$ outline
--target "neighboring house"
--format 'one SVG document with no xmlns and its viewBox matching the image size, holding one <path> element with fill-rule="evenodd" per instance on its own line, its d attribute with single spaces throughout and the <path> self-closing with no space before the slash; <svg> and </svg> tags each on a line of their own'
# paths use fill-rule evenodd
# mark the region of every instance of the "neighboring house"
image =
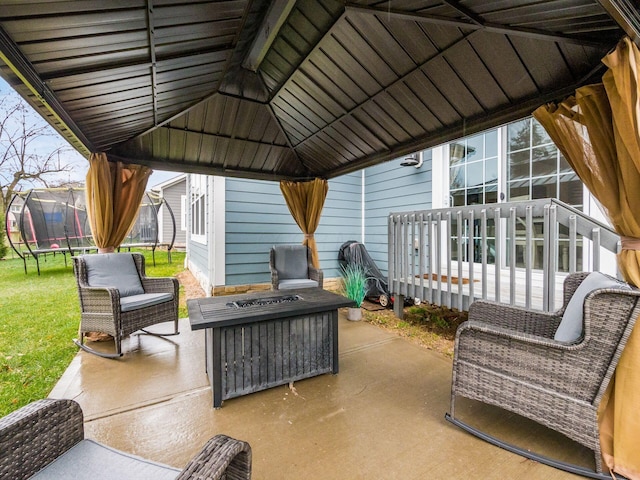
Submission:
<svg viewBox="0 0 640 480">
<path fill-rule="evenodd" d="M 406 212 L 446 207 L 543 198 L 557 198 L 602 221 L 603 217 L 589 193 L 542 128 L 533 118 L 527 118 L 504 126 L 417 153 L 413 163 L 403 167 L 404 157 L 330 180 L 328 193 L 316 237 L 321 267 L 329 280 L 340 276 L 337 258 L 339 246 L 347 240 L 362 241 L 380 269 L 386 274 L 388 265 L 388 217 L 391 212 Z M 190 175 L 188 185 L 191 193 L 188 240 L 188 266 L 208 292 L 223 289 L 230 291 L 240 290 L 239 286 L 269 284 L 269 248 L 276 243 L 301 243 L 303 235 L 288 211 L 277 182 L 238 179 L 210 176 Z M 589 245 L 577 244 L 582 269 L 590 267 Z M 568 268 L 559 261 L 559 271 Z M 613 259 L 602 264 L 616 265 Z"/>
<path fill-rule="evenodd" d="M 173 232 L 172 227 L 172 223 L 175 219 L 175 236 L 174 248 L 182 248 L 186 247 L 187 216 L 187 174 L 181 174 L 155 186 L 151 190 L 159 195 L 169 206 L 173 214 L 173 219 L 168 209 L 161 207 L 159 218 L 159 243 L 169 243 Z"/>
<path fill-rule="evenodd" d="M 6 218 L 7 238 L 5 238 L 5 241 L 10 241 L 16 244 L 21 241 L 20 230 L 17 222 L 20 212 L 22 208 L 22 199 L 18 198 L 11 205 L 9 209 L 6 213 Z"/>
</svg>

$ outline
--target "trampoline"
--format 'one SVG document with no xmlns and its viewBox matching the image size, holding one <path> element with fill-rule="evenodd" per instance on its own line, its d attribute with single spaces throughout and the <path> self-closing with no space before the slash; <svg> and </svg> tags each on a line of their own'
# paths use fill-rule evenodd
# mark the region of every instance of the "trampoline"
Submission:
<svg viewBox="0 0 640 480">
<path fill-rule="evenodd" d="M 91 233 L 84 203 L 84 192 L 80 192 L 76 189 L 34 189 L 14 194 L 7 208 L 6 217 L 8 222 L 10 209 L 15 205 L 20 207 L 18 211 L 13 213 L 21 236 L 17 242 L 9 238 L 9 242 L 12 248 L 23 261 L 25 273 L 27 273 L 27 258 L 30 256 L 36 260 L 38 275 L 40 271 L 40 257 L 46 258 L 46 254 L 63 254 L 67 265 L 66 254 L 73 254 L 73 250 L 95 248 L 92 244 Z"/>
<path fill-rule="evenodd" d="M 67 266 L 67 254 L 72 256 L 76 253 L 86 253 L 97 251 L 92 235 L 86 209 L 85 190 L 78 188 L 61 188 L 57 189 L 34 189 L 14 194 L 7 208 L 5 219 L 9 222 L 11 210 L 16 221 L 20 236 L 17 241 L 8 237 L 11 247 L 23 261 L 25 273 L 27 273 L 27 257 L 35 258 L 38 274 L 40 274 L 40 258 L 46 259 L 47 254 L 63 254 Z M 175 219 L 170 207 L 162 198 L 148 192 L 143 198 L 137 218 L 129 234 L 118 248 L 128 248 L 139 247 L 152 249 L 153 261 L 155 266 L 155 250 L 160 246 L 167 248 L 169 262 L 171 262 L 171 251 L 175 238 Z M 158 214 L 162 206 L 168 209 L 173 226 L 170 242 L 158 243 Z"/>
<path fill-rule="evenodd" d="M 118 249 L 126 248 L 128 251 L 132 248 L 151 248 L 154 267 L 155 265 L 155 252 L 158 247 L 163 247 L 167 248 L 168 262 L 171 263 L 171 252 L 176 237 L 175 218 L 172 210 L 168 203 L 160 196 L 152 192 L 146 192 L 142 199 L 139 211 L 136 220 L 129 233 L 125 238 Z M 167 242 L 159 243 L 159 237 L 160 227 L 159 223 L 160 209 L 163 207 L 167 209 L 173 225 L 171 239 Z"/>
</svg>

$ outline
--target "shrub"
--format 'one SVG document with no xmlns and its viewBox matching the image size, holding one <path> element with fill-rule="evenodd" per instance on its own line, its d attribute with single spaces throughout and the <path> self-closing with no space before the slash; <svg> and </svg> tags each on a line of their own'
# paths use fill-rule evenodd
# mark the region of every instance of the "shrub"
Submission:
<svg viewBox="0 0 640 480">
<path fill-rule="evenodd" d="M 5 232 L 6 225 L 4 216 L 0 211 L 0 260 L 6 256 L 8 250 L 8 246 L 6 242 L 6 230 Z"/>
</svg>

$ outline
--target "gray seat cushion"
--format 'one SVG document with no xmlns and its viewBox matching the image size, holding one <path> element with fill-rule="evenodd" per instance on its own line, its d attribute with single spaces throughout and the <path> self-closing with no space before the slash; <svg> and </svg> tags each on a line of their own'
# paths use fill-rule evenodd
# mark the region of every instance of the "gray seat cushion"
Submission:
<svg viewBox="0 0 640 480">
<path fill-rule="evenodd" d="M 275 269 L 278 271 L 278 280 L 297 279 L 308 279 L 308 268 L 307 247 L 303 245 L 279 245 L 275 247 Z"/>
<path fill-rule="evenodd" d="M 290 289 L 307 288 L 314 288 L 319 286 L 317 281 L 308 279 L 292 279 L 288 280 L 278 281 L 278 288 L 282 290 Z"/>
<path fill-rule="evenodd" d="M 58 480 L 62 479 L 87 480 L 174 480 L 179 474 L 180 470 L 116 450 L 91 440 L 84 439 L 36 474 L 30 478 L 38 480 Z"/>
<path fill-rule="evenodd" d="M 82 258 L 87 268 L 88 284 L 94 287 L 113 287 L 118 288 L 121 297 L 143 294 L 145 293 L 132 255 L 127 253 L 110 253 L 104 254 L 83 255 Z"/>
<path fill-rule="evenodd" d="M 136 310 L 142 308 L 160 304 L 173 299 L 173 295 L 170 293 L 151 293 L 147 294 L 143 294 L 127 296 L 120 299 L 121 312 L 126 312 Z"/>
<path fill-rule="evenodd" d="M 583 310 L 586 297 L 595 290 L 602 289 L 631 289 L 629 285 L 599 272 L 592 272 L 583 280 L 572 296 L 568 304 L 562 319 L 556 331 L 554 338 L 557 341 L 571 343 L 580 339 L 583 334 Z"/>
</svg>

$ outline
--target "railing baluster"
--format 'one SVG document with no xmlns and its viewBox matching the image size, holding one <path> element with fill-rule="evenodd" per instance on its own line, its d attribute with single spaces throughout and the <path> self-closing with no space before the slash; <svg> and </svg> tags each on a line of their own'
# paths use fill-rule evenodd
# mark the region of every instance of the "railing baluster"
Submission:
<svg viewBox="0 0 640 480">
<path fill-rule="evenodd" d="M 446 211 L 446 232 L 447 244 L 446 242 L 447 250 L 447 307 L 450 308 L 452 307 L 452 286 L 451 277 L 452 273 L 451 254 L 451 211 Z"/>
<path fill-rule="evenodd" d="M 593 253 L 592 251 L 593 265 L 593 271 L 600 271 L 600 228 L 593 228 L 592 231 Z"/>
<path fill-rule="evenodd" d="M 569 218 L 569 273 L 575 273 L 577 266 L 577 234 L 576 236 L 577 228 L 577 220 L 575 215 L 571 215 Z"/>
<path fill-rule="evenodd" d="M 501 208 L 497 206 L 494 211 L 494 217 L 495 239 L 496 237 L 495 246 L 495 289 L 494 300 L 499 303 L 501 299 L 501 274 L 503 258 L 502 257 L 502 231 Z"/>
<path fill-rule="evenodd" d="M 388 273 L 387 271 L 388 284 L 390 291 L 394 290 L 395 286 L 393 282 L 395 281 L 395 263 L 398 256 L 396 253 L 395 217 L 394 215 L 393 215 L 389 215 L 388 220 L 388 248 L 387 257 Z"/>
<path fill-rule="evenodd" d="M 437 304 L 442 306 L 442 280 L 440 272 L 441 272 L 442 260 L 441 256 L 442 254 L 442 228 L 441 224 L 442 220 L 442 212 L 438 212 L 436 216 L 436 265 L 435 272 L 437 276 Z"/>
<path fill-rule="evenodd" d="M 408 292 L 410 298 L 414 299 L 416 296 L 415 280 L 416 276 L 415 272 L 416 260 L 416 215 L 412 214 L 410 217 L 411 225 L 410 251 L 411 253 L 411 280 L 408 284 L 410 288 L 410 292 Z"/>
<path fill-rule="evenodd" d="M 403 215 L 403 221 L 404 225 L 403 232 L 404 237 L 403 240 L 403 250 L 404 248 L 403 256 L 404 260 L 402 276 L 403 282 L 403 291 L 400 293 L 406 297 L 409 295 L 409 288 L 408 284 L 409 276 L 409 255 L 410 251 L 409 238 L 409 220 L 408 215 Z"/>
<path fill-rule="evenodd" d="M 424 283 L 425 261 L 426 250 L 425 239 L 424 213 L 420 213 L 418 217 L 419 221 L 418 229 L 419 233 L 419 270 L 420 274 L 419 283 L 419 298 L 424 301 Z"/>
<path fill-rule="evenodd" d="M 486 300 L 488 296 L 487 291 L 487 255 L 488 251 L 487 246 L 487 213 L 485 208 L 481 212 L 481 243 L 482 265 L 482 299 Z"/>
<path fill-rule="evenodd" d="M 464 219 L 463 218 L 463 213 L 460 209 L 456 212 L 457 230 L 457 244 L 456 248 L 458 260 L 458 309 L 463 311 L 463 302 L 464 298 L 463 285 L 463 262 L 462 258 L 463 254 L 462 245 L 462 231 Z"/>
<path fill-rule="evenodd" d="M 434 237 L 433 230 L 433 217 L 431 213 L 428 213 L 427 218 L 428 223 L 429 247 L 428 277 L 428 299 L 430 303 L 435 303 L 433 295 L 433 258 L 434 250 L 435 246 L 433 238 Z"/>
<path fill-rule="evenodd" d="M 515 306 L 516 294 L 516 237 L 517 239 L 516 230 L 516 209 L 512 206 L 509 210 L 509 228 L 511 232 L 511 241 L 509 247 L 510 278 L 510 304 Z"/>
<path fill-rule="evenodd" d="M 404 257 L 402 245 L 402 216 L 398 215 L 396 218 L 396 254 L 398 255 L 395 261 L 396 268 L 395 269 L 395 286 L 394 293 L 400 293 L 401 289 L 401 273 L 402 264 Z"/>
<path fill-rule="evenodd" d="M 532 282 L 533 260 L 533 249 L 536 245 L 532 242 L 533 228 L 533 210 L 531 206 L 526 206 L 526 213 L 525 226 L 526 230 L 525 253 L 525 269 L 526 267 L 525 276 L 525 308 L 531 308 L 532 294 Z"/>
<path fill-rule="evenodd" d="M 468 239 L 469 237 L 468 246 L 468 254 L 469 276 L 469 304 L 473 303 L 474 299 L 474 242 L 474 234 L 473 230 L 474 226 L 474 210 L 468 210 L 468 233 L 469 231 Z"/>
<path fill-rule="evenodd" d="M 549 209 L 549 264 L 544 268 L 548 268 L 550 283 L 549 281 L 548 299 L 549 311 L 555 310 L 555 299 L 556 277 L 558 250 L 558 239 L 557 234 L 558 230 L 557 217 L 557 210 L 555 205 L 551 205 Z"/>
</svg>

